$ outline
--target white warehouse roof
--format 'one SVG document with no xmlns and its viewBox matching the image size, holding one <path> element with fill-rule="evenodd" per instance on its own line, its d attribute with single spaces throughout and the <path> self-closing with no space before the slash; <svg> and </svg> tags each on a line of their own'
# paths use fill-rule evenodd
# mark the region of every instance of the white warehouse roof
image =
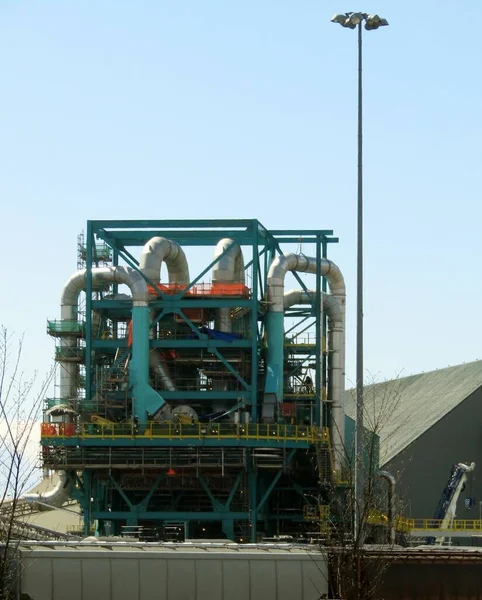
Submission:
<svg viewBox="0 0 482 600">
<path fill-rule="evenodd" d="M 473 362 L 375 384 L 364 387 L 365 413 L 365 426 L 370 429 L 373 422 L 377 423 L 376 431 L 380 438 L 380 465 L 386 464 L 457 406 L 482 385 L 482 361 Z M 355 390 L 347 390 L 345 394 L 346 414 L 355 419 Z"/>
</svg>

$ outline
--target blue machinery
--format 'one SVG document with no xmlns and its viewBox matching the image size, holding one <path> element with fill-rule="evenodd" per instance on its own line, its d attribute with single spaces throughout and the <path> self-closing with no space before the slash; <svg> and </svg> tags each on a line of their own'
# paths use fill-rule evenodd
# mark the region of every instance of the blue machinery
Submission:
<svg viewBox="0 0 482 600">
<path fill-rule="evenodd" d="M 475 468 L 475 462 L 468 465 L 463 463 L 459 463 L 452 466 L 451 472 L 447 483 L 443 491 L 433 518 L 434 522 L 439 522 L 439 529 L 446 530 L 451 528 L 456 515 L 457 502 L 461 493 L 465 488 L 469 472 L 473 472 Z M 444 537 L 427 537 L 427 543 L 431 545 L 435 544 L 442 545 L 444 541 Z"/>
<path fill-rule="evenodd" d="M 88 221 L 85 239 L 80 237 L 78 271 L 67 281 L 61 297 L 61 320 L 48 321 L 48 332 L 56 341 L 56 359 L 59 365 L 58 397 L 47 400 L 41 440 L 44 467 L 61 472 L 62 500 L 67 491 L 82 507 L 86 535 L 95 524 L 98 534 L 149 531 L 153 537 L 164 537 L 218 538 L 248 541 L 279 534 L 303 535 L 307 530 L 306 509 L 326 503 L 325 495 L 340 471 L 345 422 L 343 406 L 344 374 L 344 281 L 338 267 L 327 258 L 329 244 L 337 242 L 330 231 L 268 231 L 256 220 L 180 220 L 176 221 Z M 187 261 L 207 251 L 214 257 L 193 277 Z M 286 253 L 286 245 L 302 244 L 304 252 Z M 286 274 L 299 289 L 284 291 Z M 50 492 L 52 505 L 58 492 Z"/>
</svg>

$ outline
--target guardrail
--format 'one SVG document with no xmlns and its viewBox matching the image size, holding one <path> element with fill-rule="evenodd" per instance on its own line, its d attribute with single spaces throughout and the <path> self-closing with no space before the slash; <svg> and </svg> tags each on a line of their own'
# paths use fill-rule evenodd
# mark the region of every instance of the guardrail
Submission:
<svg viewBox="0 0 482 600">
<path fill-rule="evenodd" d="M 192 439 L 246 439 L 280 441 L 303 441 L 311 443 L 329 443 L 328 429 L 301 425 L 267 424 L 233 424 L 199 423 L 187 424 L 165 423 L 150 423 L 144 426 L 127 423 L 111 423 L 105 424 L 83 423 L 77 426 L 73 423 L 41 423 L 41 439 L 78 437 L 82 439 L 126 439 L 140 437 L 155 439 L 187 440 Z"/>
<path fill-rule="evenodd" d="M 482 532 L 482 519 L 472 519 L 468 520 L 464 519 L 455 519 L 452 523 L 450 527 L 443 528 L 444 531 L 473 531 Z M 436 519 L 406 519 L 410 531 L 425 531 L 440 530 L 443 521 Z"/>
</svg>

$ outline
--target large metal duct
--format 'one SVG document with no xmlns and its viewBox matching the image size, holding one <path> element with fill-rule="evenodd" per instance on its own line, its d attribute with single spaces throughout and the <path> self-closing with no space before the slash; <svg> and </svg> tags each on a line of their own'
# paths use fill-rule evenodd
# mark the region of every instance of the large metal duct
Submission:
<svg viewBox="0 0 482 600">
<path fill-rule="evenodd" d="M 396 539 L 396 525 L 395 521 L 396 499 L 395 491 L 396 483 L 396 479 L 390 472 L 386 471 L 380 471 L 378 474 L 379 477 L 385 479 L 388 483 L 388 511 L 389 533 L 389 543 L 394 546 Z"/>
<path fill-rule="evenodd" d="M 157 384 L 162 390 L 175 391 L 176 388 L 170 376 L 169 369 L 165 361 L 161 355 L 160 351 L 154 349 L 150 351 L 149 358 L 149 364 L 151 372 Z"/>
<path fill-rule="evenodd" d="M 135 399 L 135 414 L 141 423 L 147 422 L 148 415 L 159 411 L 163 406 L 168 409 L 164 399 L 155 392 L 148 384 L 149 352 L 149 312 L 148 303 L 149 297 L 147 285 L 143 277 L 137 270 L 122 266 L 110 267 L 92 268 L 91 272 L 93 288 L 103 284 L 125 284 L 131 289 L 133 304 L 132 312 L 133 332 L 133 356 L 130 368 L 130 381 Z M 76 339 L 70 336 L 61 337 L 62 356 L 68 359 L 61 361 L 60 386 L 60 395 L 62 399 L 73 399 L 77 396 L 76 383 L 76 363 L 68 360 L 69 356 L 73 353 L 76 346 Z M 69 280 L 64 287 L 61 299 L 61 321 L 68 321 L 77 320 L 79 293 L 86 288 L 87 269 L 77 271 Z"/>
<path fill-rule="evenodd" d="M 97 287 L 104 284 L 125 284 L 129 286 L 135 303 L 147 306 L 148 296 L 147 286 L 141 275 L 133 269 L 122 267 L 104 267 L 100 268 L 92 268 L 92 286 Z M 67 359 L 61 361 L 60 378 L 60 398 L 68 400 L 77 397 L 76 381 L 77 363 L 68 360 L 74 358 L 74 349 L 76 345 L 76 339 L 70 336 L 63 336 L 61 340 L 61 356 Z M 77 321 L 79 295 L 86 287 L 87 269 L 82 269 L 73 274 L 64 286 L 61 298 L 61 321 Z"/>
<path fill-rule="evenodd" d="M 346 293 L 344 279 L 339 267 L 330 260 L 322 258 L 318 263 L 317 259 L 300 254 L 288 253 L 276 257 L 271 264 L 268 274 L 268 311 L 266 319 L 266 326 L 268 350 L 267 363 L 267 375 L 262 410 L 262 417 L 265 422 L 269 422 L 274 419 L 276 406 L 282 401 L 283 395 L 284 327 L 284 296 L 285 276 L 289 271 L 306 272 L 313 274 L 319 273 L 327 279 L 332 296 L 338 301 L 341 313 L 341 322 L 344 329 Z M 343 365 L 345 358 L 345 341 L 342 335 L 340 359 Z"/>
<path fill-rule="evenodd" d="M 168 272 L 169 284 L 189 285 L 190 281 L 188 263 L 184 252 L 177 242 L 161 237 L 152 237 L 144 246 L 139 262 L 139 271 L 154 284 L 160 283 L 162 262 L 165 262 Z M 171 378 L 168 367 L 159 350 L 154 350 L 150 352 L 149 360 L 150 366 L 154 376 L 163 389 L 173 391 L 177 388 Z M 149 327 L 149 336 L 152 340 L 154 333 L 151 327 Z M 155 311 L 151 311 L 151 322 L 155 317 Z"/>
<path fill-rule="evenodd" d="M 213 257 L 214 260 L 219 259 L 214 265 L 212 271 L 212 279 L 213 283 L 245 283 L 245 272 L 243 254 L 239 245 L 233 239 L 225 238 L 220 240 L 216 246 Z M 231 313 L 231 308 L 227 307 L 222 307 L 218 309 L 218 315 L 215 324 L 215 328 L 224 332 L 229 332 L 232 330 Z"/>
<path fill-rule="evenodd" d="M 322 318 L 324 311 L 328 318 L 328 386 L 327 401 L 331 406 L 331 435 L 336 471 L 341 469 L 345 452 L 344 440 L 345 434 L 344 386 L 345 370 L 345 358 L 343 352 L 345 341 L 345 328 L 344 315 L 338 299 L 328 294 L 323 294 L 320 308 Z M 284 309 L 297 305 L 310 305 L 314 303 L 316 291 L 291 290 L 284 294 Z"/>
<path fill-rule="evenodd" d="M 139 269 L 144 276 L 154 283 L 160 283 L 160 274 L 162 262 L 165 262 L 168 272 L 169 283 L 173 284 L 188 285 L 190 282 L 188 265 L 184 252 L 177 242 L 161 237 L 153 237 L 144 246 L 139 262 Z"/>
<path fill-rule="evenodd" d="M 39 503 L 39 509 L 42 510 L 42 505 L 46 505 L 55 508 L 60 508 L 69 498 L 72 485 L 70 479 L 65 471 L 58 471 L 58 481 L 52 489 L 42 493 L 29 493 L 24 495 L 23 498 L 27 503 Z"/>
<path fill-rule="evenodd" d="M 223 238 L 216 245 L 213 257 L 214 260 L 218 259 L 212 269 L 212 280 L 214 284 L 225 283 L 245 283 L 245 273 L 243 253 L 240 246 L 232 238 Z M 231 308 L 227 307 L 220 307 L 217 311 L 215 319 L 215 329 L 228 333 L 232 331 Z M 224 412 L 228 411 L 229 407 L 225 400 L 213 401 L 213 412 Z M 226 383 L 221 380 L 214 379 L 213 384 L 213 390 L 222 391 L 226 390 Z"/>
</svg>

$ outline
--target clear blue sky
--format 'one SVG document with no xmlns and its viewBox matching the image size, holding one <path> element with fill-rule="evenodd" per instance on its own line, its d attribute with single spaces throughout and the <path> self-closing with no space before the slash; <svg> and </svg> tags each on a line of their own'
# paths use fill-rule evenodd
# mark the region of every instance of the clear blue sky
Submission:
<svg viewBox="0 0 482 600">
<path fill-rule="evenodd" d="M 59 297 L 63 284 L 76 268 L 76 237 L 89 218 L 258 218 L 267 228 L 332 228 L 341 240 L 331 255 L 345 273 L 348 287 L 348 376 L 354 374 L 356 153 L 356 33 L 330 23 L 333 12 L 356 9 L 381 13 L 391 26 L 365 35 L 365 102 L 366 368 L 382 378 L 437 368 L 482 358 L 480 249 L 482 104 L 480 4 L 474 0 L 454 4 L 441 0 L 386 2 L 358 6 L 321 0 L 274 0 L 231 2 L 224 0 L 3 1 L 0 5 L 0 182 L 2 231 L 0 237 L 0 322 L 26 338 L 25 368 L 46 371 L 53 357 L 53 342 L 45 333 L 46 318 L 59 317 Z"/>
</svg>

